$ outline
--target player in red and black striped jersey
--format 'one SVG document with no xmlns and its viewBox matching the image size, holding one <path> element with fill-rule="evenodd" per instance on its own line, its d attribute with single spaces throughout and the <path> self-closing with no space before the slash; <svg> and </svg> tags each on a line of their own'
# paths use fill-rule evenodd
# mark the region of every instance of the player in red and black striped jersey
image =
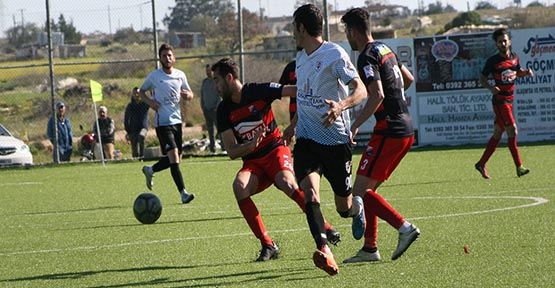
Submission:
<svg viewBox="0 0 555 288">
<path fill-rule="evenodd" d="M 533 76 L 533 71 L 530 69 L 522 69 L 520 65 L 518 56 L 511 51 L 511 41 L 509 33 L 506 29 L 502 28 L 493 32 L 492 37 L 496 44 L 499 53 L 488 58 L 482 72 L 480 80 L 482 86 L 486 88 L 492 92 L 492 104 L 495 115 L 493 135 L 488 142 L 485 150 L 480 160 L 475 165 L 475 169 L 478 170 L 483 178 L 489 179 L 490 177 L 486 169 L 486 163 L 494 152 L 502 136 L 503 132 L 506 132 L 508 137 L 508 146 L 512 156 L 516 168 L 516 172 L 518 177 L 528 174 L 530 170 L 522 166 L 516 140 L 517 128 L 513 113 L 512 103 L 514 98 L 514 91 L 515 79 L 518 77 Z M 487 77 L 492 75 L 495 83 L 493 86 L 489 85 Z"/>
<path fill-rule="evenodd" d="M 217 125 L 220 132 L 224 146 L 231 159 L 243 158 L 243 166 L 237 174 L 233 184 L 234 193 L 240 209 L 251 230 L 261 243 L 262 249 L 257 261 L 264 261 L 276 258 L 279 250 L 268 234 L 256 206 L 250 197 L 264 190 L 273 184 L 279 189 L 285 192 L 304 212 L 305 202 L 304 193 L 299 187 L 296 181 L 293 168 L 290 149 L 285 146 L 275 120 L 271 107 L 272 102 L 284 96 L 294 96 L 296 92 L 296 86 L 283 86 L 277 83 L 258 83 L 242 84 L 238 77 L 238 69 L 236 63 L 228 58 L 224 58 L 212 66 L 216 86 L 223 100 L 219 105 L 217 111 Z M 340 235 L 326 222 L 326 233 L 335 244 L 340 241 Z"/>
<path fill-rule="evenodd" d="M 352 140 L 358 132 L 358 128 L 373 114 L 377 121 L 374 128 L 374 132 L 362 156 L 353 188 L 353 194 L 363 197 L 366 224 L 364 245 L 355 256 L 347 259 L 343 263 L 365 262 L 380 261 L 381 257 L 377 247 L 377 232 L 378 216 L 399 231 L 399 239 L 397 247 L 392 256 L 392 260 L 398 259 L 418 237 L 420 233 L 418 228 L 406 220 L 381 196 L 377 192 L 378 187 L 389 177 L 413 144 L 414 136 L 411 118 L 409 114 L 404 92 L 413 81 L 413 75 L 399 61 L 396 54 L 385 44 L 373 39 L 370 29 L 370 20 L 368 12 L 361 8 L 353 8 L 342 17 L 342 21 L 346 26 L 345 32 L 352 49 L 360 52 L 357 64 L 358 73 L 366 86 L 368 96 L 367 101 L 361 113 L 351 126 Z"/>
<path fill-rule="evenodd" d="M 296 61 L 294 60 L 290 62 L 285 66 L 285 67 L 280 78 L 279 83 L 283 85 L 296 85 L 297 80 L 295 70 Z M 290 99 L 289 108 L 289 112 L 290 120 L 292 120 L 296 113 L 296 97 L 291 97 Z"/>
</svg>

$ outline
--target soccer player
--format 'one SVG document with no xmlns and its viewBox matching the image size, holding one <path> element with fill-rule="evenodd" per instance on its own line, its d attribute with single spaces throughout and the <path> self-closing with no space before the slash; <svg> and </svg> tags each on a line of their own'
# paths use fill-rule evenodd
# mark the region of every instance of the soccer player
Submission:
<svg viewBox="0 0 555 288">
<path fill-rule="evenodd" d="M 233 184 L 233 190 L 240 210 L 254 235 L 260 240 L 262 248 L 256 261 L 265 261 L 276 258 L 279 252 L 279 248 L 268 234 L 258 210 L 251 197 L 267 188 L 273 184 L 288 195 L 304 211 L 305 198 L 295 179 L 291 159 L 291 153 L 289 148 L 285 146 L 275 120 L 271 107 L 272 102 L 284 96 L 294 96 L 296 92 L 296 86 L 283 86 L 277 83 L 252 83 L 242 84 L 239 78 L 238 68 L 235 62 L 228 58 L 223 58 L 212 66 L 216 86 L 223 100 L 218 106 L 217 115 L 217 123 L 225 149 L 231 159 L 242 158 L 243 166 L 237 174 Z M 325 232 L 331 243 L 335 244 L 340 241 L 340 235 L 326 221 Z"/>
<path fill-rule="evenodd" d="M 294 147 L 294 169 L 301 188 L 305 192 L 307 221 L 317 249 L 313 255 L 314 264 L 333 277 L 339 270 L 332 253 L 327 244 L 328 240 L 324 231 L 323 218 L 320 206 L 320 182 L 322 174 L 329 181 L 335 196 L 335 206 L 340 216 L 344 218 L 353 217 L 353 236 L 359 240 L 364 233 L 364 215 L 361 197 L 352 197 L 351 186 L 352 147 L 350 141 L 350 119 L 347 109 L 356 105 L 366 97 L 364 86 L 346 52 L 339 45 L 322 40 L 323 15 L 315 5 L 307 4 L 298 8 L 293 15 L 294 36 L 297 46 L 304 48 L 297 53 L 296 62 L 297 88 L 297 119 L 295 129 L 296 143 Z M 348 85 L 352 86 L 352 93 L 348 94 Z"/>
<path fill-rule="evenodd" d="M 392 255 L 392 261 L 400 257 L 420 234 L 419 229 L 407 221 L 381 196 L 376 192 L 379 186 L 388 179 L 410 148 L 414 141 L 414 136 L 411 118 L 409 114 L 404 92 L 411 84 L 414 79 L 409 70 L 400 63 L 396 54 L 385 44 L 374 40 L 370 28 L 370 17 L 368 12 L 361 8 L 352 8 L 341 19 L 346 26 L 345 33 L 352 49 L 361 53 L 357 61 L 358 72 L 366 86 L 368 97 L 367 101 L 361 113 L 352 124 L 351 129 L 353 140 L 359 128 L 372 114 L 377 119 L 372 136 L 360 161 L 352 193 L 363 198 L 366 224 L 364 245 L 354 257 L 346 259 L 344 263 L 379 261 L 381 259 L 377 246 L 377 239 L 378 217 L 384 220 L 399 232 L 397 248 Z"/>
<path fill-rule="evenodd" d="M 170 168 L 171 174 L 178 191 L 180 194 L 182 203 L 186 204 L 194 199 L 194 194 L 187 193 L 179 165 L 181 157 L 182 139 L 181 97 L 190 101 L 193 97 L 193 93 L 190 88 L 185 73 L 173 67 L 176 61 L 173 47 L 168 44 L 162 44 L 159 48 L 158 52 L 160 61 L 162 67 L 154 71 L 149 74 L 140 88 L 139 92 L 143 101 L 156 111 L 154 121 L 158 138 L 163 156 L 152 166 L 144 166 L 142 170 L 146 178 L 146 187 L 152 191 L 154 173 Z M 146 95 L 146 91 L 152 91 L 152 98 Z"/>
<path fill-rule="evenodd" d="M 493 135 L 489 140 L 485 150 L 481 158 L 475 165 L 475 169 L 478 170 L 483 178 L 489 179 L 490 177 L 486 169 L 486 163 L 494 152 L 501 139 L 503 132 L 506 132 L 508 137 L 508 146 L 512 156 L 516 169 L 516 173 L 518 177 L 528 174 L 530 170 L 522 166 L 516 140 L 517 132 L 517 128 L 512 109 L 512 104 L 514 97 L 514 82 L 517 77 L 534 76 L 533 70 L 529 69 L 522 69 L 520 65 L 518 56 L 511 51 L 511 40 L 508 30 L 502 28 L 494 31 L 492 37 L 496 44 L 499 53 L 488 58 L 482 72 L 480 79 L 482 86 L 488 89 L 492 94 L 492 104 L 495 115 Z M 493 75 L 495 85 L 491 86 L 487 80 L 489 75 Z"/>
<path fill-rule="evenodd" d="M 283 85 L 296 85 L 297 79 L 295 70 L 296 66 L 296 62 L 297 61 L 293 60 L 286 65 L 279 80 L 279 83 Z M 290 100 L 289 106 L 289 110 L 290 120 L 294 120 L 293 119 L 296 113 L 296 97 L 292 97 L 288 100 Z M 297 51 L 299 51 L 302 49 L 299 47 L 297 47 Z"/>
</svg>

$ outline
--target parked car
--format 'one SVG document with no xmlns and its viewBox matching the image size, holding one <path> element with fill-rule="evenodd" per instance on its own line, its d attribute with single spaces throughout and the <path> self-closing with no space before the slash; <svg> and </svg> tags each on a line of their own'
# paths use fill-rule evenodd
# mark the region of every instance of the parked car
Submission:
<svg viewBox="0 0 555 288">
<path fill-rule="evenodd" d="M 0 124 L 0 167 L 22 165 L 27 166 L 33 164 L 33 157 L 30 151 L 29 146 L 22 141 L 14 137 L 5 127 Z"/>
</svg>

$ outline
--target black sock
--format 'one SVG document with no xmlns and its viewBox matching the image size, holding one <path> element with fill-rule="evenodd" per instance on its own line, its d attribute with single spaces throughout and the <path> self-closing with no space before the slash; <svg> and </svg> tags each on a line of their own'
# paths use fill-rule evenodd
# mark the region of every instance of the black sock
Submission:
<svg viewBox="0 0 555 288">
<path fill-rule="evenodd" d="M 170 164 L 169 159 L 166 155 L 165 157 L 161 157 L 152 167 L 153 172 L 158 172 L 166 169 L 170 167 Z"/>
<path fill-rule="evenodd" d="M 176 185 L 179 192 L 183 191 L 185 189 L 183 180 L 181 172 L 179 167 L 179 163 L 171 163 L 173 164 L 169 164 L 171 172 L 172 177 Z"/>
<path fill-rule="evenodd" d="M 320 209 L 320 204 L 313 202 L 309 202 L 305 204 L 305 208 L 307 220 L 311 233 L 315 241 L 318 250 L 322 247 L 327 244 L 327 238 L 321 236 L 325 235 L 324 224 L 324 219 Z"/>
</svg>

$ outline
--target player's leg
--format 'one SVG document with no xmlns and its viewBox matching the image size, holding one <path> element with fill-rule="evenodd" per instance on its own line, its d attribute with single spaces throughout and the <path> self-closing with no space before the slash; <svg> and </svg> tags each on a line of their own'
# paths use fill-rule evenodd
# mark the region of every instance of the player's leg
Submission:
<svg viewBox="0 0 555 288">
<path fill-rule="evenodd" d="M 505 127 L 502 112 L 499 108 L 499 105 L 493 105 L 493 110 L 495 115 L 493 135 L 489 139 L 485 149 L 479 161 L 475 164 L 475 168 L 480 174 L 484 179 L 490 179 L 489 175 L 486 168 L 486 164 L 487 162 L 495 151 L 501 139 L 501 137 L 505 129 L 503 128 Z"/>
<path fill-rule="evenodd" d="M 249 227 L 255 236 L 255 237 L 259 239 L 261 246 L 260 254 L 256 261 L 265 261 L 277 258 L 279 253 L 279 249 L 268 234 L 265 227 L 261 216 L 254 202 L 252 201 L 251 196 L 255 194 L 262 189 L 259 181 L 259 177 L 252 171 L 254 170 L 245 166 L 237 175 L 233 183 L 233 188 L 234 194 L 241 212 Z M 263 185 L 267 187 L 269 185 Z"/>
<path fill-rule="evenodd" d="M 195 198 L 194 194 L 188 192 L 185 186 L 183 179 L 182 173 L 180 169 L 182 140 L 182 124 L 178 124 L 171 126 L 171 133 L 167 136 L 169 136 L 168 141 L 166 144 L 167 151 L 167 155 L 169 162 L 169 166 L 173 180 L 179 193 L 180 193 L 182 203 L 186 204 L 190 202 Z"/>
<path fill-rule="evenodd" d="M 303 212 L 306 212 L 305 205 L 305 197 L 304 192 L 300 188 L 296 181 L 292 164 L 292 159 L 290 149 L 286 146 L 279 146 L 261 160 L 261 164 L 264 168 L 267 175 L 273 175 L 274 182 L 277 188 L 284 192 L 287 196 L 295 202 Z M 341 240 L 341 236 L 339 232 L 335 230 L 329 222 L 324 217 L 324 227 L 328 242 L 336 246 Z"/>
<path fill-rule="evenodd" d="M 363 201 L 361 197 L 351 195 L 351 178 L 352 156 L 352 149 L 350 144 L 341 144 L 343 145 L 328 146 L 324 147 L 326 153 L 320 157 L 325 157 L 323 174 L 330 184 L 334 194 L 336 210 L 341 217 L 346 218 L 352 218 L 352 233 L 354 238 L 358 240 L 364 235 L 365 225 Z M 334 155 L 334 157 L 326 157 L 324 155 Z"/>
<path fill-rule="evenodd" d="M 170 162 L 167 156 L 166 143 L 170 143 L 170 138 L 173 137 L 170 126 L 160 126 L 155 128 L 156 134 L 160 144 L 161 153 L 165 156 L 159 158 L 159 159 L 154 165 L 150 166 L 143 166 L 142 171 L 145 176 L 146 181 L 146 185 L 149 190 L 152 190 L 153 184 L 154 186 L 153 180 L 154 174 L 157 172 L 162 171 L 170 167 Z"/>
<path fill-rule="evenodd" d="M 330 275 L 336 275 L 339 270 L 332 253 L 327 244 L 327 237 L 324 227 L 324 219 L 320 207 L 320 199 L 319 195 L 320 183 L 321 160 L 324 159 L 316 152 L 321 152 L 322 146 L 317 144 L 313 141 L 301 138 L 296 141 L 294 152 L 295 164 L 294 166 L 295 174 L 299 180 L 299 185 L 304 192 L 305 196 L 305 212 L 309 228 L 315 242 L 317 250 L 313 254 L 313 261 L 316 266 Z"/>
<path fill-rule="evenodd" d="M 502 107 L 502 113 L 506 131 L 508 138 L 508 146 L 516 168 L 516 172 L 518 177 L 524 176 L 530 172 L 530 170 L 522 166 L 522 162 L 521 160 L 517 143 L 517 129 L 516 122 L 513 115 L 512 108 L 512 104 L 504 104 Z"/>
</svg>

